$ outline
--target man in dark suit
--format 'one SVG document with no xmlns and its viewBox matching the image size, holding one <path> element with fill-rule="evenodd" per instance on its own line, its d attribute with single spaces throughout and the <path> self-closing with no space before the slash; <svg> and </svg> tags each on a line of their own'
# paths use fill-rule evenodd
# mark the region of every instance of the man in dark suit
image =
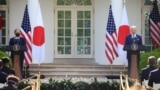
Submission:
<svg viewBox="0 0 160 90">
<path fill-rule="evenodd" d="M 156 59 L 155 56 L 151 56 L 149 57 L 148 58 L 148 65 L 144 68 L 142 69 L 141 76 L 141 82 L 144 80 L 148 80 L 149 74 L 152 70 L 156 69 L 155 65 L 154 67 Z"/>
<path fill-rule="evenodd" d="M 157 64 L 158 68 L 150 72 L 149 77 L 148 85 L 152 87 L 153 87 L 153 83 L 160 83 L 160 58 L 157 59 Z"/>
<path fill-rule="evenodd" d="M 7 74 L 1 71 L 1 70 L 3 66 L 2 60 L 0 60 L 0 83 L 5 83 L 6 82 Z"/>
<path fill-rule="evenodd" d="M 15 37 L 12 37 L 9 42 L 9 45 L 12 46 L 16 44 L 21 45 L 25 45 L 26 47 L 26 43 L 24 38 L 22 37 L 20 37 L 21 31 L 19 29 L 15 29 L 14 31 Z M 25 55 L 24 57 L 24 51 L 20 51 L 20 63 L 19 64 L 21 68 L 20 69 L 22 74 L 23 67 L 23 63 Z M 13 57 L 14 59 L 13 54 L 14 52 L 12 50 L 11 54 L 12 62 L 14 65 L 14 60 Z"/>
<path fill-rule="evenodd" d="M 9 58 L 5 57 L 2 58 L 3 66 L 3 67 L 1 71 L 7 73 L 8 75 L 12 74 L 15 75 L 15 71 L 12 69 L 8 67 L 10 67 L 9 62 Z"/>
<path fill-rule="evenodd" d="M 136 34 L 137 30 L 136 26 L 131 26 L 130 30 L 131 28 L 131 34 L 130 34 L 126 36 L 125 45 L 132 45 L 134 43 L 138 45 L 142 45 L 142 39 L 140 35 Z M 130 74 L 131 62 L 131 52 L 129 51 L 127 51 L 128 67 L 128 71 Z M 137 54 L 137 61 L 138 59 L 137 63 L 139 69 L 139 67 L 140 53 L 140 52 L 139 50 Z"/>
</svg>

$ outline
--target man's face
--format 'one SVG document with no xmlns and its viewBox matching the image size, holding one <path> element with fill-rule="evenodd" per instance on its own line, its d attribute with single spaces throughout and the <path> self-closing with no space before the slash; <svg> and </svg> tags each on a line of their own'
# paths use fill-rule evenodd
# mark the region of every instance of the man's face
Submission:
<svg viewBox="0 0 160 90">
<path fill-rule="evenodd" d="M 136 27 L 132 27 L 131 29 L 131 33 L 134 34 L 136 34 L 137 31 Z"/>
<path fill-rule="evenodd" d="M 20 35 L 20 30 L 18 29 L 15 30 L 15 34 L 18 38 Z"/>
</svg>

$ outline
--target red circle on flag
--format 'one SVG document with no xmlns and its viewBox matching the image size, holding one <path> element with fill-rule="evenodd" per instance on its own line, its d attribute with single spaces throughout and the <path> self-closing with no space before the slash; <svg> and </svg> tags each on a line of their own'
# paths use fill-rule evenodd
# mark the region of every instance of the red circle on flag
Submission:
<svg viewBox="0 0 160 90">
<path fill-rule="evenodd" d="M 123 45 L 124 45 L 125 41 L 127 35 L 130 34 L 130 29 L 128 25 L 122 25 L 119 27 L 118 38 L 118 42 Z"/>
<path fill-rule="evenodd" d="M 33 44 L 38 45 L 36 46 L 41 46 L 44 42 L 45 41 L 44 38 L 44 28 L 41 26 L 37 26 L 34 28 L 33 37 Z"/>
</svg>

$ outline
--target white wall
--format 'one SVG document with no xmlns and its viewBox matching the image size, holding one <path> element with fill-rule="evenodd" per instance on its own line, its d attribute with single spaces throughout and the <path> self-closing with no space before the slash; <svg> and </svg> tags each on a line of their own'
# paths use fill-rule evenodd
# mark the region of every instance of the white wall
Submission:
<svg viewBox="0 0 160 90">
<path fill-rule="evenodd" d="M 97 63 L 101 64 L 108 65 L 110 64 L 106 58 L 105 53 L 105 39 L 106 27 L 108 18 L 109 6 L 111 2 L 111 0 L 94 0 L 95 4 L 95 33 L 94 37 L 95 35 L 95 59 Z M 126 6 L 129 22 L 130 25 L 136 25 L 138 30 L 138 34 L 141 34 L 141 0 L 126 0 Z M 124 61 L 121 60 L 117 58 L 113 63 L 114 65 L 118 64 L 119 66 L 119 64 L 124 65 Z M 119 25 L 118 25 L 120 21 L 118 21 L 120 16 L 117 16 L 116 14 L 115 18 L 115 22 L 117 27 L 117 29 Z M 116 7 L 112 6 L 114 7 L 112 8 L 116 10 Z M 118 5 L 117 8 L 118 9 L 119 9 Z M 121 4 L 120 2 L 119 4 Z M 118 13 L 118 10 L 117 11 Z"/>
<path fill-rule="evenodd" d="M 54 18 L 53 9 L 53 4 L 54 6 L 53 0 L 47 0 L 47 3 L 46 0 L 39 0 L 40 2 L 42 14 L 44 24 L 45 28 L 45 37 L 46 35 L 45 39 L 46 47 L 45 49 L 46 53 L 46 61 L 45 59 L 44 63 L 52 63 L 53 61 L 54 56 L 53 52 L 54 42 L 54 31 L 53 20 L 54 22 L 53 16 Z M 21 26 L 22 21 L 24 12 L 25 6 L 27 2 L 26 1 L 28 0 L 9 0 L 9 35 L 10 37 L 14 36 L 13 32 L 15 28 L 20 28 Z"/>
<path fill-rule="evenodd" d="M 107 21 L 108 17 L 109 7 L 111 0 L 94 0 L 94 11 L 95 15 L 94 16 L 94 31 L 95 29 L 94 36 L 94 49 L 95 53 L 94 57 L 97 63 L 102 64 L 110 64 L 106 58 L 105 53 L 105 36 Z M 40 2 L 42 13 L 45 28 L 46 44 L 46 59 L 44 63 L 52 63 L 54 58 L 54 52 L 53 54 L 54 46 L 54 0 L 40 0 Z M 21 25 L 22 20 L 25 6 L 26 2 L 25 0 L 9 0 L 9 30 L 10 37 L 13 36 L 13 31 L 15 28 L 19 28 Z M 139 35 L 141 31 L 141 0 L 126 0 L 126 7 L 128 15 L 129 23 L 131 25 L 136 25 L 139 31 L 138 30 Z M 113 64 L 122 64 L 124 63 L 120 60 L 115 60 Z M 119 23 L 117 19 L 116 24 L 118 24 Z M 119 18 L 119 16 L 116 17 Z"/>
</svg>

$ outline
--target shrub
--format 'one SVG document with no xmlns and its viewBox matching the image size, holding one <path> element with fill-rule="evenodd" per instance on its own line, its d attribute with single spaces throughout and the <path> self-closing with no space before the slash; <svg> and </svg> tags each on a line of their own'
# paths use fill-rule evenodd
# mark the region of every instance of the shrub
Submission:
<svg viewBox="0 0 160 90">
<path fill-rule="evenodd" d="M 2 46 L 0 46 L 0 59 L 2 59 L 4 57 L 8 57 L 10 60 L 10 66 L 12 67 L 11 59 L 9 55 L 7 54 Z"/>
<path fill-rule="evenodd" d="M 141 53 L 140 67 L 140 70 L 142 70 L 142 68 L 146 67 L 147 63 L 148 64 L 147 60 L 149 56 L 156 56 L 154 57 L 159 58 L 160 56 L 160 48 L 156 49 L 150 52 Z"/>
</svg>

